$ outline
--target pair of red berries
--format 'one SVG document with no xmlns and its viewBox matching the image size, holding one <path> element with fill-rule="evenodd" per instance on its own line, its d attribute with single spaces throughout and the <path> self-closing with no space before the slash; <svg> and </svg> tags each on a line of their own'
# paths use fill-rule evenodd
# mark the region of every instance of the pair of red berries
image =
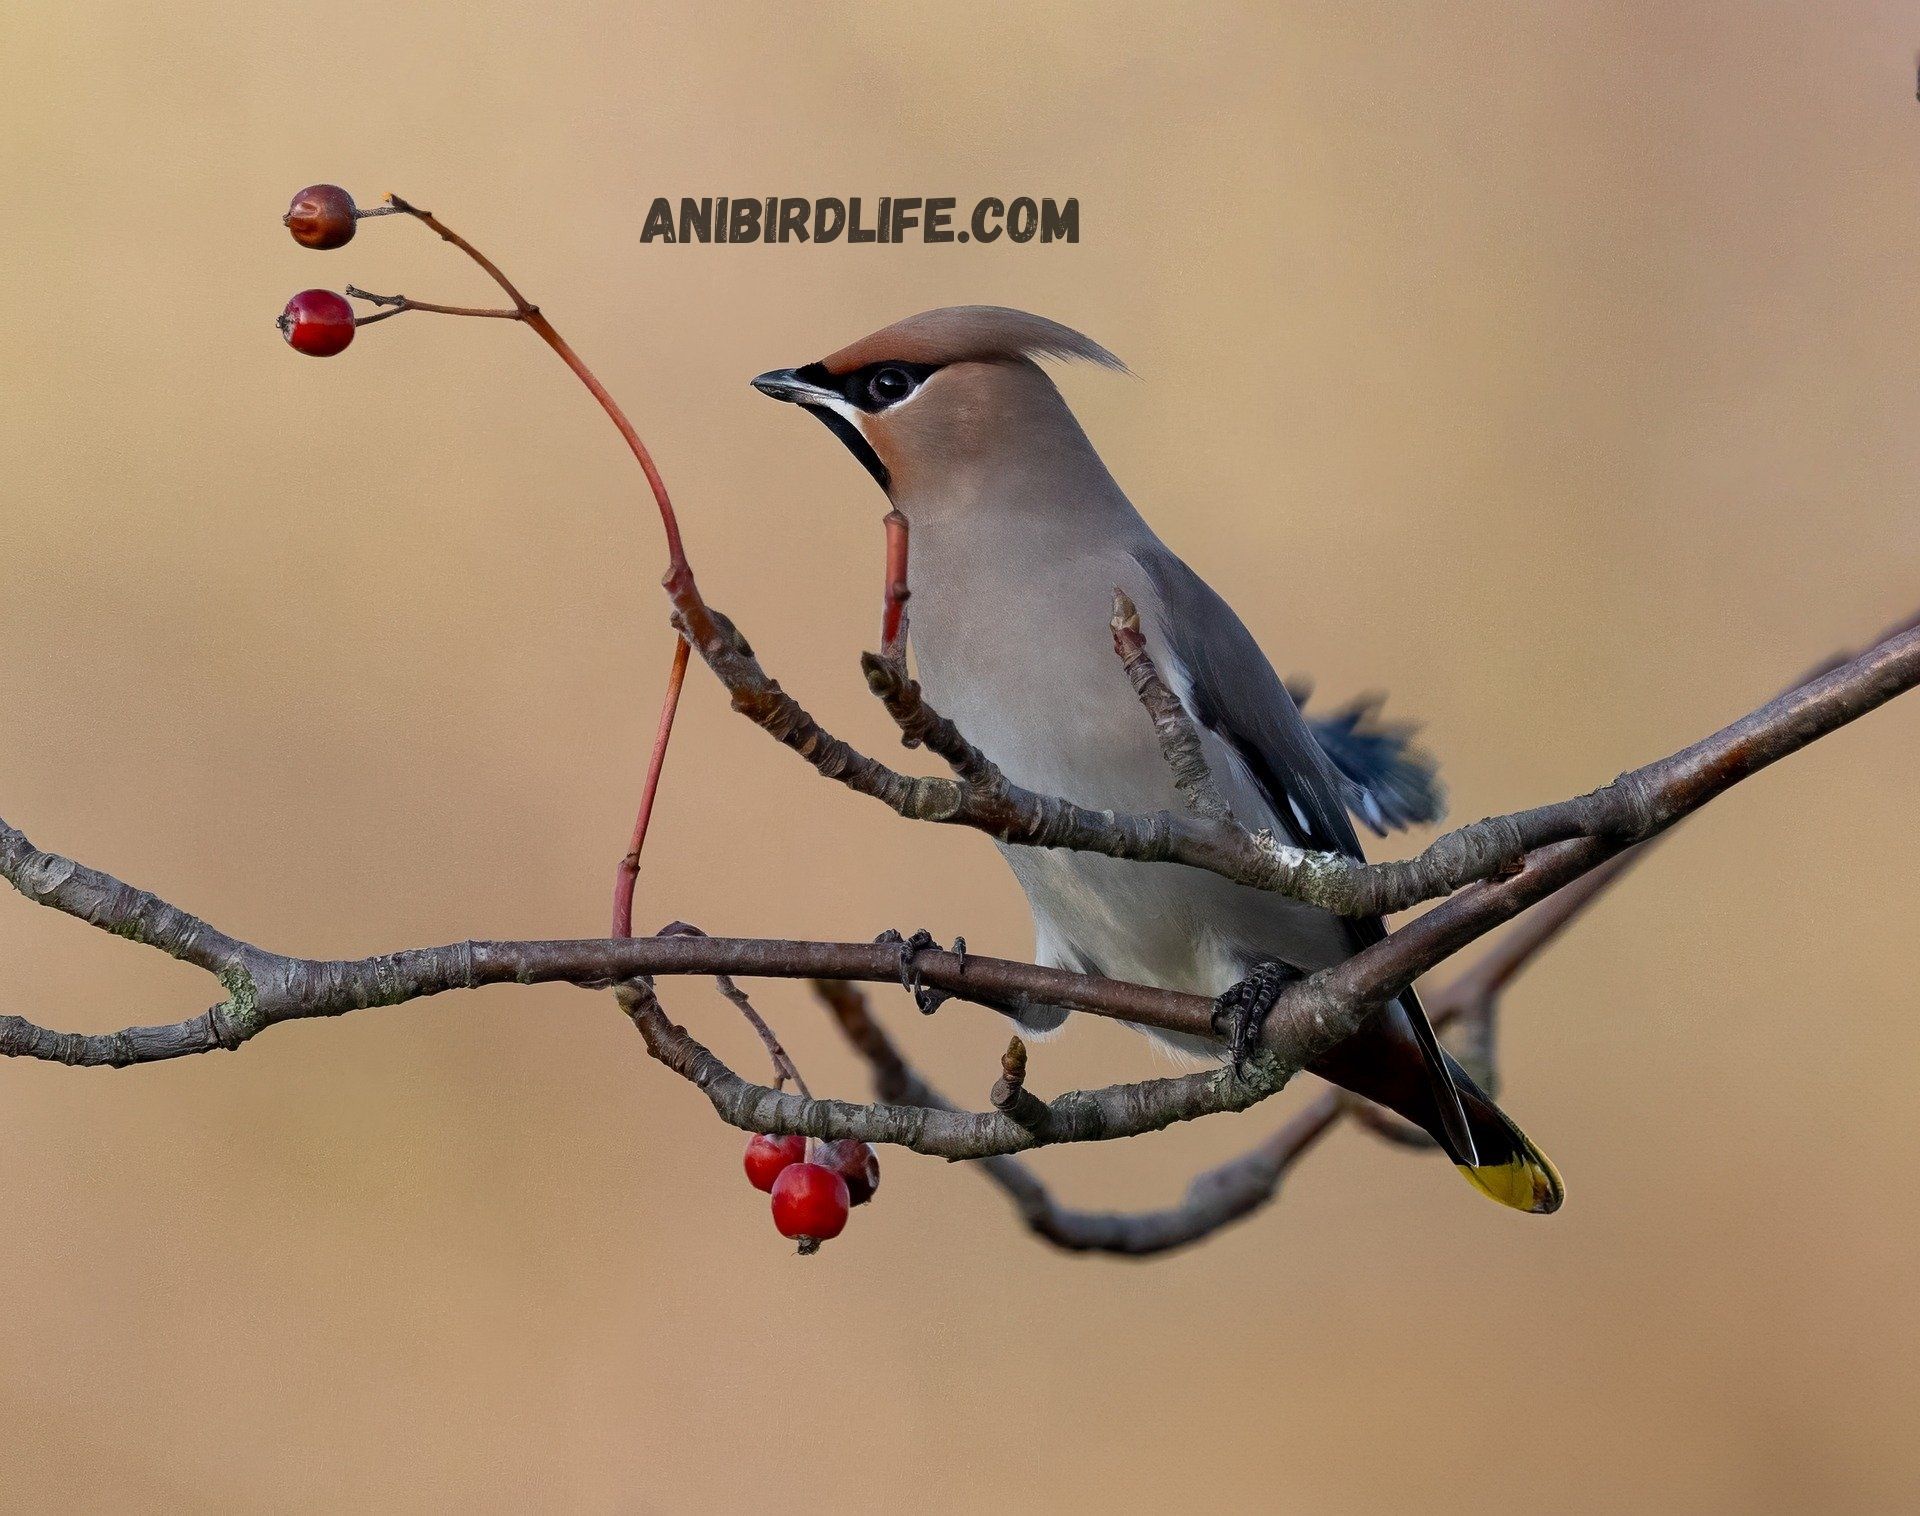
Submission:
<svg viewBox="0 0 1920 1516">
<path fill-rule="evenodd" d="M 308 356 L 332 356 L 346 349 L 357 330 L 355 312 L 345 297 L 331 290 L 309 289 L 291 298 L 276 323 L 290 346 Z M 309 248 L 327 251 L 344 245 L 353 238 L 360 214 L 348 192 L 336 185 L 322 184 L 306 187 L 294 197 L 283 220 L 296 241 Z"/>
<path fill-rule="evenodd" d="M 880 1181 L 877 1155 L 870 1144 L 852 1139 L 816 1143 L 797 1135 L 756 1134 L 747 1145 L 743 1161 L 746 1174 L 753 1186 L 771 1194 L 773 1223 L 782 1235 L 797 1240 L 802 1254 L 809 1254 L 844 1230 L 851 1207 L 871 1200 Z"/>
</svg>

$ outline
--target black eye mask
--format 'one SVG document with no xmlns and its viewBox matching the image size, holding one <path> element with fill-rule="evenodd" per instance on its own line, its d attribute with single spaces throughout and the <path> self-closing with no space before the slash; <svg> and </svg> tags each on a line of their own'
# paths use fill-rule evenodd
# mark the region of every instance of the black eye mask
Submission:
<svg viewBox="0 0 1920 1516">
<path fill-rule="evenodd" d="M 842 375 L 832 375 L 818 362 L 795 371 L 795 378 L 819 388 L 835 392 L 857 409 L 870 414 L 878 413 L 910 397 L 939 366 L 895 361 L 870 364 Z"/>
</svg>

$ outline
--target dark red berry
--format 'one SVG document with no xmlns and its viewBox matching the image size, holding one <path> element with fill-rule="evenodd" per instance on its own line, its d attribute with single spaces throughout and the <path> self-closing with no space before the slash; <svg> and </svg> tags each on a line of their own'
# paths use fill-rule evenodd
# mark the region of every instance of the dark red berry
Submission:
<svg viewBox="0 0 1920 1516">
<path fill-rule="evenodd" d="M 321 250 L 333 249 L 344 245 L 354 237 L 357 222 L 354 203 L 348 192 L 336 185 L 318 184 L 303 189 L 295 195 L 283 220 L 297 242 L 306 247 Z"/>
<path fill-rule="evenodd" d="M 839 1235 L 847 1222 L 850 1204 L 847 1183 L 837 1172 L 812 1162 L 800 1162 L 782 1169 L 771 1190 L 773 1221 L 783 1236 L 799 1240 L 802 1252 L 812 1252 L 819 1243 Z"/>
<path fill-rule="evenodd" d="M 744 1153 L 744 1169 L 751 1183 L 761 1191 L 771 1191 L 779 1174 L 789 1166 L 801 1162 L 805 1156 L 806 1138 L 798 1135 L 779 1136 L 767 1134 L 756 1134 L 749 1140 Z"/>
<path fill-rule="evenodd" d="M 814 1157 L 815 1162 L 840 1174 L 847 1184 L 851 1206 L 858 1206 L 870 1200 L 877 1189 L 880 1176 L 877 1154 L 871 1144 L 853 1139 L 843 1139 L 819 1145 Z"/>
<path fill-rule="evenodd" d="M 301 353 L 312 356 L 331 356 L 344 350 L 353 339 L 355 328 L 354 310 L 342 295 L 329 290 L 311 289 L 299 293 L 290 300 L 276 323 L 288 343 Z"/>
</svg>

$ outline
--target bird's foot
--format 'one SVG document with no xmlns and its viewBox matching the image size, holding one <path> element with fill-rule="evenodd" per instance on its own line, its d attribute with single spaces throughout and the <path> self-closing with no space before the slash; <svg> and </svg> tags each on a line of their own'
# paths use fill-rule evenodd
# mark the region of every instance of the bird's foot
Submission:
<svg viewBox="0 0 1920 1516">
<path fill-rule="evenodd" d="M 1300 977 L 1298 971 L 1278 961 L 1268 961 L 1260 964 L 1243 979 L 1215 998 L 1212 1020 L 1213 1033 L 1226 1044 L 1235 1073 L 1243 1072 L 1258 1048 L 1266 1019 L 1285 987 Z"/>
<path fill-rule="evenodd" d="M 921 978 L 918 961 L 923 952 L 941 950 L 938 941 L 928 930 L 921 929 L 904 938 L 897 930 L 889 929 L 874 939 L 878 943 L 898 946 L 899 952 L 899 973 L 901 985 L 912 995 L 916 1005 L 923 1014 L 931 1014 L 951 996 L 946 992 L 926 985 Z M 964 967 L 966 952 L 965 938 L 956 938 L 952 951 Z"/>
</svg>

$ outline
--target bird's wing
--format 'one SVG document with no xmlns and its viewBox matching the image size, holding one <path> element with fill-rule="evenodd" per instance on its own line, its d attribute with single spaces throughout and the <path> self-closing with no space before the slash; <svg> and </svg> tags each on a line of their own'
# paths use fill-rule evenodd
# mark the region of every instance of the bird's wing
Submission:
<svg viewBox="0 0 1920 1516">
<path fill-rule="evenodd" d="M 1343 780 L 1314 736 L 1288 689 L 1233 609 L 1180 559 L 1158 545 L 1134 556 L 1151 582 L 1160 613 L 1156 630 L 1175 667 L 1170 670 L 1195 721 L 1225 741 L 1246 764 L 1287 835 L 1282 839 L 1298 846 L 1360 858 L 1363 852 L 1346 808 L 1351 782 Z"/>
<path fill-rule="evenodd" d="M 1446 799 L 1433 757 L 1413 741 L 1416 728 L 1406 721 L 1381 719 L 1379 713 L 1385 697 L 1371 693 L 1326 714 L 1305 716 L 1308 728 L 1336 771 L 1347 809 L 1380 837 L 1409 826 L 1436 823 L 1445 815 Z M 1311 685 L 1297 678 L 1287 681 L 1286 688 L 1303 713 L 1311 693 Z"/>
<path fill-rule="evenodd" d="M 1314 736 L 1291 694 L 1234 610 L 1181 560 L 1158 544 L 1135 555 L 1159 602 L 1158 630 L 1194 719 L 1229 744 L 1253 775 L 1294 844 L 1362 859 L 1364 855 L 1347 810 L 1346 783 Z M 1435 1101 L 1460 1162 L 1476 1163 L 1475 1146 L 1449 1065 L 1412 987 L 1395 998 L 1419 1047 Z M 1348 921 L 1355 952 L 1385 937 L 1384 922 L 1375 917 Z"/>
</svg>

